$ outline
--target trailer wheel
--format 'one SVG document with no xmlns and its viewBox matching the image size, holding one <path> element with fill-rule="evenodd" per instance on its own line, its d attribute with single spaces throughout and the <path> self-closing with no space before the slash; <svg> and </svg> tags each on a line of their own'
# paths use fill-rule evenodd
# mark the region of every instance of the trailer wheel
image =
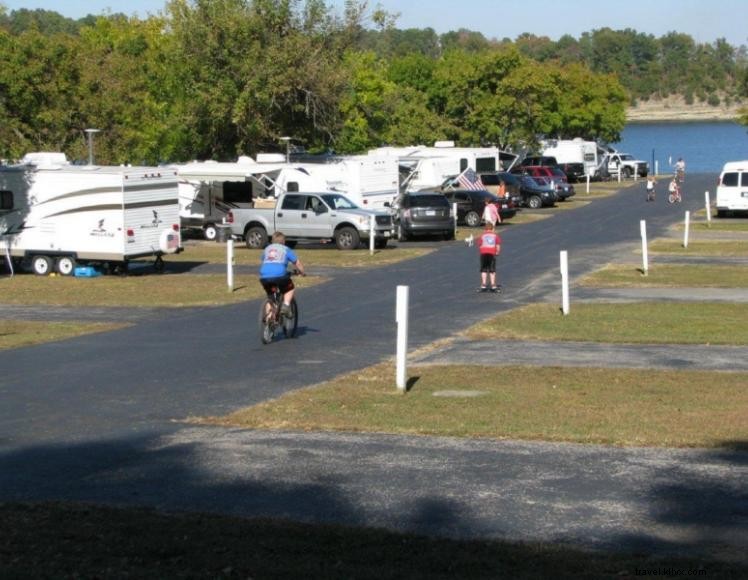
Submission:
<svg viewBox="0 0 748 580">
<path fill-rule="evenodd" d="M 217 237 L 218 233 L 216 226 L 213 224 L 206 224 L 203 230 L 203 234 L 206 241 L 215 241 Z"/>
<path fill-rule="evenodd" d="M 74 258 L 70 256 L 62 256 L 57 259 L 56 264 L 56 270 L 60 275 L 64 276 L 68 276 L 73 275 L 76 264 L 76 262 Z"/>
<path fill-rule="evenodd" d="M 358 233 L 354 228 L 348 227 L 344 227 L 335 232 L 335 240 L 338 250 L 353 250 L 358 248 L 360 244 L 360 237 Z"/>
<path fill-rule="evenodd" d="M 52 271 L 52 261 L 49 257 L 41 255 L 33 256 L 31 263 L 32 271 L 36 274 L 42 276 L 49 275 Z"/>
<path fill-rule="evenodd" d="M 256 226 L 248 229 L 245 234 L 245 238 L 246 246 L 250 249 L 263 249 L 268 243 L 268 235 L 264 228 Z"/>
<path fill-rule="evenodd" d="M 161 256 L 157 256 L 154 262 L 153 266 L 155 271 L 160 274 L 164 272 L 165 267 L 165 263 L 162 257 Z"/>
</svg>

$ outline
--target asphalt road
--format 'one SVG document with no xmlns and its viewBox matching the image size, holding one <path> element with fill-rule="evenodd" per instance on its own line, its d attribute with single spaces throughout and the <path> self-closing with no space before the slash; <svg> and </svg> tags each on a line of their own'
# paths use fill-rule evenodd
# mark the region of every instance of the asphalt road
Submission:
<svg viewBox="0 0 748 580">
<path fill-rule="evenodd" d="M 255 329 L 258 303 L 171 312 L 154 311 L 128 329 L 0 353 L 0 500 L 68 499 L 254 515 L 273 515 L 308 521 L 338 521 L 445 535 L 559 541 L 606 549 L 725 550 L 732 558 L 746 542 L 748 499 L 742 486 L 748 463 L 746 452 L 648 450 L 340 434 L 284 434 L 187 427 L 180 421 L 191 415 L 221 414 L 382 360 L 394 353 L 395 287 L 410 285 L 410 349 L 450 336 L 487 316 L 522 303 L 546 299 L 559 287 L 559 250 L 568 250 L 572 277 L 598 267 L 640 244 L 640 220 L 646 218 L 650 240 L 661 234 L 687 210 L 699 210 L 715 176 L 689 176 L 684 204 L 646 203 L 641 182 L 614 196 L 536 223 L 504 227 L 500 274 L 504 295 L 477 294 L 478 270 L 477 250 L 460 242 L 439 244 L 438 251 L 413 261 L 336 277 L 331 282 L 301 292 L 301 332 L 299 338 L 261 346 Z"/>
</svg>

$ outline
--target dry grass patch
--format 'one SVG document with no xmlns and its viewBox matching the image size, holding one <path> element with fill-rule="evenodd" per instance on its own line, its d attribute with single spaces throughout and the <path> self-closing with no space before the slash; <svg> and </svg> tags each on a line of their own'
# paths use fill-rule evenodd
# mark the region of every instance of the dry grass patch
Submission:
<svg viewBox="0 0 748 580">
<path fill-rule="evenodd" d="M 642 275 L 641 269 L 631 265 L 609 265 L 581 279 L 578 283 L 583 286 L 606 287 L 703 287 L 744 288 L 748 287 L 748 269 L 734 266 L 714 265 L 716 266 L 702 264 L 694 265 L 657 264 L 649 269 L 646 276 Z"/>
<path fill-rule="evenodd" d="M 82 335 L 109 331 L 128 326 L 124 324 L 110 323 L 47 322 L 43 321 L 0 320 L 0 350 L 16 348 L 70 338 Z"/>
<path fill-rule="evenodd" d="M 229 292 L 224 274 L 207 275 L 199 274 L 158 274 L 137 276 L 102 276 L 94 278 L 54 277 L 44 277 L 29 275 L 21 275 L 0 280 L 3 302 L 9 304 L 75 306 L 176 307 L 222 305 L 260 298 L 264 294 L 256 275 L 235 275 L 234 292 Z M 322 277 L 295 278 L 295 284 L 302 288 L 322 282 Z"/>
<path fill-rule="evenodd" d="M 703 303 L 642 302 L 638 303 L 592 303 L 572 304 L 569 316 L 562 316 L 558 307 L 551 304 L 533 304 L 509 311 L 473 327 L 466 332 L 467 337 L 478 339 L 557 340 L 648 344 L 710 344 L 741 345 L 748 344 L 748 308 L 743 304 L 721 303 Z"/>
<path fill-rule="evenodd" d="M 748 241 L 724 240 L 714 241 L 690 240 L 687 248 L 683 248 L 683 240 L 667 239 L 659 239 L 651 242 L 648 246 L 648 251 L 652 253 L 666 253 L 684 255 L 700 255 L 715 256 L 738 257 L 748 257 Z M 640 249 L 637 253 L 641 253 Z"/>
<path fill-rule="evenodd" d="M 722 221 L 716 221 L 714 218 L 711 223 L 704 221 L 695 222 L 691 221 L 690 228 L 695 231 L 731 232 L 748 232 L 748 222 Z M 683 223 L 679 223 L 677 227 L 682 230 L 686 228 Z"/>
<path fill-rule="evenodd" d="M 420 257 L 429 253 L 434 250 L 429 248 L 409 248 L 389 247 L 375 251 L 373 255 L 366 248 L 353 251 L 339 251 L 334 244 L 329 244 L 328 247 L 314 248 L 299 246 L 294 250 L 306 267 L 312 272 L 315 266 L 327 267 L 355 268 L 380 266 Z M 169 261 L 192 262 L 203 262 L 225 264 L 227 254 L 226 245 L 213 242 L 193 242 L 185 245 L 185 251 L 175 256 L 170 256 Z M 247 265 L 259 268 L 261 260 L 262 251 L 250 249 L 243 245 L 235 244 L 234 263 L 238 265 Z"/>
<path fill-rule="evenodd" d="M 323 384 L 287 394 L 277 399 L 218 418 L 209 418 L 206 422 L 250 428 L 370 432 L 467 437 L 577 442 L 628 446 L 717 447 L 748 440 L 748 373 L 720 373 L 718 382 L 711 372 L 679 372 L 614 369 L 536 367 L 492 367 L 449 365 L 413 367 L 409 369 L 412 387 L 406 396 L 398 394 L 394 385 L 395 369 L 391 363 L 377 365 Z M 455 396 L 468 391 L 479 396 Z M 435 396 L 447 390 L 452 396 Z"/>
</svg>

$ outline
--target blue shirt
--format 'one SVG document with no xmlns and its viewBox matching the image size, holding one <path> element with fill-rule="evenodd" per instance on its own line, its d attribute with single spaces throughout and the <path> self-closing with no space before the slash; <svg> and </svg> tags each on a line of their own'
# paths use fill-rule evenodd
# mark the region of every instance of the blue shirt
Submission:
<svg viewBox="0 0 748 580">
<path fill-rule="evenodd" d="M 275 243 L 266 247 L 263 253 L 261 266 L 259 271 L 260 279 L 284 277 L 287 273 L 287 269 L 288 263 L 297 263 L 297 257 L 291 249 L 284 245 Z"/>
</svg>

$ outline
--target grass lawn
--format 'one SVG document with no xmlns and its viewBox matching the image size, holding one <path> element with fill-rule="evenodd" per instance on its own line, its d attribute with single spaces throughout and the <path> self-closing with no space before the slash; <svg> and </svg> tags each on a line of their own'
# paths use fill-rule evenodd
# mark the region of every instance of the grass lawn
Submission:
<svg viewBox="0 0 748 580">
<path fill-rule="evenodd" d="M 475 326 L 465 333 L 471 338 L 478 339 L 555 340 L 650 344 L 709 344 L 748 345 L 748 309 L 745 304 L 721 303 L 707 303 L 641 302 L 637 303 L 589 303 L 571 304 L 569 316 L 562 316 L 558 307 L 552 304 L 532 304 L 507 312 Z"/>
<path fill-rule="evenodd" d="M 123 327 L 123 324 L 109 323 L 48 322 L 44 321 L 32 321 L 0 320 L 0 350 L 15 348 L 53 341 L 91 333 L 103 332 Z"/>
<path fill-rule="evenodd" d="M 748 570 L 737 565 L 685 556 L 665 559 L 639 554 L 590 553 L 548 544 L 489 541 L 463 541 L 402 534 L 369 528 L 306 524 L 264 519 L 246 519 L 208 514 L 164 513 L 143 509 L 129 509 L 57 503 L 35 504 L 0 504 L 0 525 L 4 531 L 0 547 L 0 577 L 18 579 L 63 578 L 162 578 L 269 579 L 376 580 L 402 578 L 416 580 L 481 579 L 510 578 L 521 580 L 540 578 L 579 579 L 603 579 L 634 578 L 636 570 L 673 568 L 685 570 L 705 569 L 709 578 L 745 578 Z"/>
<path fill-rule="evenodd" d="M 748 268 L 742 268 L 734 266 L 694 264 L 695 265 L 656 264 L 648 269 L 647 276 L 643 276 L 640 268 L 632 265 L 609 265 L 581 279 L 578 283 L 584 286 L 607 287 L 705 287 L 748 288 Z"/>
<path fill-rule="evenodd" d="M 748 238 L 746 241 L 726 240 L 716 241 L 690 240 L 687 248 L 683 248 L 683 238 L 677 240 L 673 239 L 657 239 L 648 244 L 648 251 L 652 253 L 667 253 L 685 255 L 708 255 L 732 257 L 748 257 Z M 638 253 L 642 252 L 639 248 Z"/>
<path fill-rule="evenodd" d="M 710 224 L 705 221 L 690 222 L 690 228 L 695 231 L 733 232 L 748 232 L 748 222 L 722 221 L 713 218 Z M 682 223 L 678 223 L 678 228 L 683 230 L 686 226 Z"/>
<path fill-rule="evenodd" d="M 384 363 L 217 418 L 206 418 L 202 422 L 249 428 L 372 432 L 485 438 L 557 441 L 628 446 L 709 447 L 729 446 L 748 440 L 748 373 L 720 373 L 717 381 L 711 372 L 505 366 L 491 367 L 455 365 L 414 366 L 408 370 L 412 387 L 404 397 L 396 391 L 394 364 Z"/>
<path fill-rule="evenodd" d="M 6 304 L 81 306 L 175 307 L 224 305 L 259 298 L 264 295 L 256 275 L 236 275 L 234 281 L 234 292 L 228 292 L 225 274 L 151 274 L 139 276 L 102 276 L 94 278 L 56 277 L 47 277 L 24 275 L 0 279 L 0 291 Z M 309 276 L 295 278 L 296 287 L 302 288 L 322 282 L 324 278 Z"/>
<path fill-rule="evenodd" d="M 422 256 L 434 250 L 427 248 L 412 248 L 388 247 L 384 249 L 376 250 L 372 256 L 368 249 L 360 249 L 353 251 L 339 251 L 334 244 L 330 244 L 326 247 L 308 247 L 304 245 L 297 246 L 295 252 L 304 264 L 312 273 L 315 266 L 328 267 L 354 268 L 386 265 Z M 226 245 L 213 242 L 188 242 L 185 246 L 185 251 L 179 254 L 167 257 L 166 261 L 191 262 L 226 263 L 227 250 Z M 243 244 L 235 243 L 234 260 L 235 265 L 249 265 L 259 267 L 262 251 L 249 249 Z"/>
</svg>

